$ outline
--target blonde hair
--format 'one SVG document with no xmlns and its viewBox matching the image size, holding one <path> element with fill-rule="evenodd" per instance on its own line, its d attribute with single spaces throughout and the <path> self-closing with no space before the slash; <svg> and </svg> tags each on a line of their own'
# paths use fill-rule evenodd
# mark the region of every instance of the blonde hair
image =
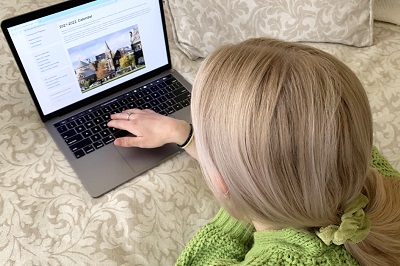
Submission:
<svg viewBox="0 0 400 266">
<path fill-rule="evenodd" d="M 329 54 L 308 46 L 271 39 L 260 38 L 249 40 L 239 44 L 224 46 L 214 52 L 202 63 L 194 83 L 192 97 L 192 115 L 199 161 L 210 187 L 229 213 L 240 219 L 252 220 L 266 224 L 310 229 L 340 223 L 340 218 L 345 206 L 363 191 L 371 201 L 366 210 L 372 222 L 371 233 L 363 242 L 345 246 L 359 262 L 365 265 L 375 265 L 375 260 L 389 264 L 400 260 L 400 237 L 399 232 L 400 214 L 396 206 L 400 206 L 400 200 L 391 186 L 386 186 L 383 177 L 370 168 L 372 141 L 372 120 L 368 99 L 361 83 L 349 68 Z M 215 177 L 219 173 L 229 190 L 229 199 L 225 201 Z M 391 181 L 399 188 L 399 181 Z"/>
</svg>

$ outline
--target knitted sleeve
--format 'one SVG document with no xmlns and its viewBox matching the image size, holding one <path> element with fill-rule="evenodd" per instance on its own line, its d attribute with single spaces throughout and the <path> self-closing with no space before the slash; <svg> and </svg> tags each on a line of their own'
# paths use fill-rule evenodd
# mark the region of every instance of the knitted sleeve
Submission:
<svg viewBox="0 0 400 266">
<path fill-rule="evenodd" d="M 192 265 L 197 265 L 201 266 L 206 265 L 229 265 L 237 263 L 243 260 L 246 254 L 252 246 L 254 228 L 251 223 L 242 222 L 237 220 L 231 216 L 223 209 L 221 209 L 210 223 L 201 228 L 199 232 L 194 236 L 186 246 L 184 250 L 181 254 L 176 264 L 177 266 Z"/>
<path fill-rule="evenodd" d="M 377 148 L 373 145 L 372 153 L 372 157 L 371 166 L 378 170 L 380 174 L 387 177 L 391 177 L 400 178 L 400 174 L 397 170 L 393 168 L 383 155 L 381 155 Z"/>
</svg>

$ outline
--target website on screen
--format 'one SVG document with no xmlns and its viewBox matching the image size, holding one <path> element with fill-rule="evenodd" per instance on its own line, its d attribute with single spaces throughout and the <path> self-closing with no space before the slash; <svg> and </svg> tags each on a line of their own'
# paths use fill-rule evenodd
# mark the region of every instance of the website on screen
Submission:
<svg viewBox="0 0 400 266">
<path fill-rule="evenodd" d="M 137 0 L 107 0 L 96 1 L 8 29 L 10 34 L 44 114 L 48 114 L 141 75 L 168 63 L 159 5 L 159 1 Z"/>
</svg>

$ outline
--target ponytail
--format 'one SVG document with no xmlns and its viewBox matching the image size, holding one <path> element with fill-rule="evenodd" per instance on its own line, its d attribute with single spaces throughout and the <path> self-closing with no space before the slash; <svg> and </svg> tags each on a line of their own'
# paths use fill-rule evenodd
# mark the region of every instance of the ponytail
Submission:
<svg viewBox="0 0 400 266">
<path fill-rule="evenodd" d="M 398 265 L 400 261 L 400 179 L 395 177 L 400 177 L 400 174 L 393 169 L 383 176 L 376 170 L 372 169 L 366 180 L 362 193 L 368 197 L 369 203 L 365 210 L 371 221 L 372 226 L 368 235 L 364 240 L 356 244 L 345 244 L 346 248 L 357 260 L 361 265 Z M 380 168 L 385 169 L 383 166 L 391 166 L 385 161 Z"/>
</svg>

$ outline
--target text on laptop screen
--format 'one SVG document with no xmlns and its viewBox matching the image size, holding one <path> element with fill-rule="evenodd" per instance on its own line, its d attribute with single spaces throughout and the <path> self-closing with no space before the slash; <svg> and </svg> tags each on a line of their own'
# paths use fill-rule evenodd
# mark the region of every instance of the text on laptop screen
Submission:
<svg viewBox="0 0 400 266">
<path fill-rule="evenodd" d="M 159 1 L 139 0 L 98 0 L 61 12 L 9 28 L 9 32 L 37 98 L 44 115 L 51 113 L 69 105 L 104 91 L 133 78 L 142 75 L 167 64 L 168 60 L 164 37 L 162 19 L 160 12 Z"/>
</svg>

